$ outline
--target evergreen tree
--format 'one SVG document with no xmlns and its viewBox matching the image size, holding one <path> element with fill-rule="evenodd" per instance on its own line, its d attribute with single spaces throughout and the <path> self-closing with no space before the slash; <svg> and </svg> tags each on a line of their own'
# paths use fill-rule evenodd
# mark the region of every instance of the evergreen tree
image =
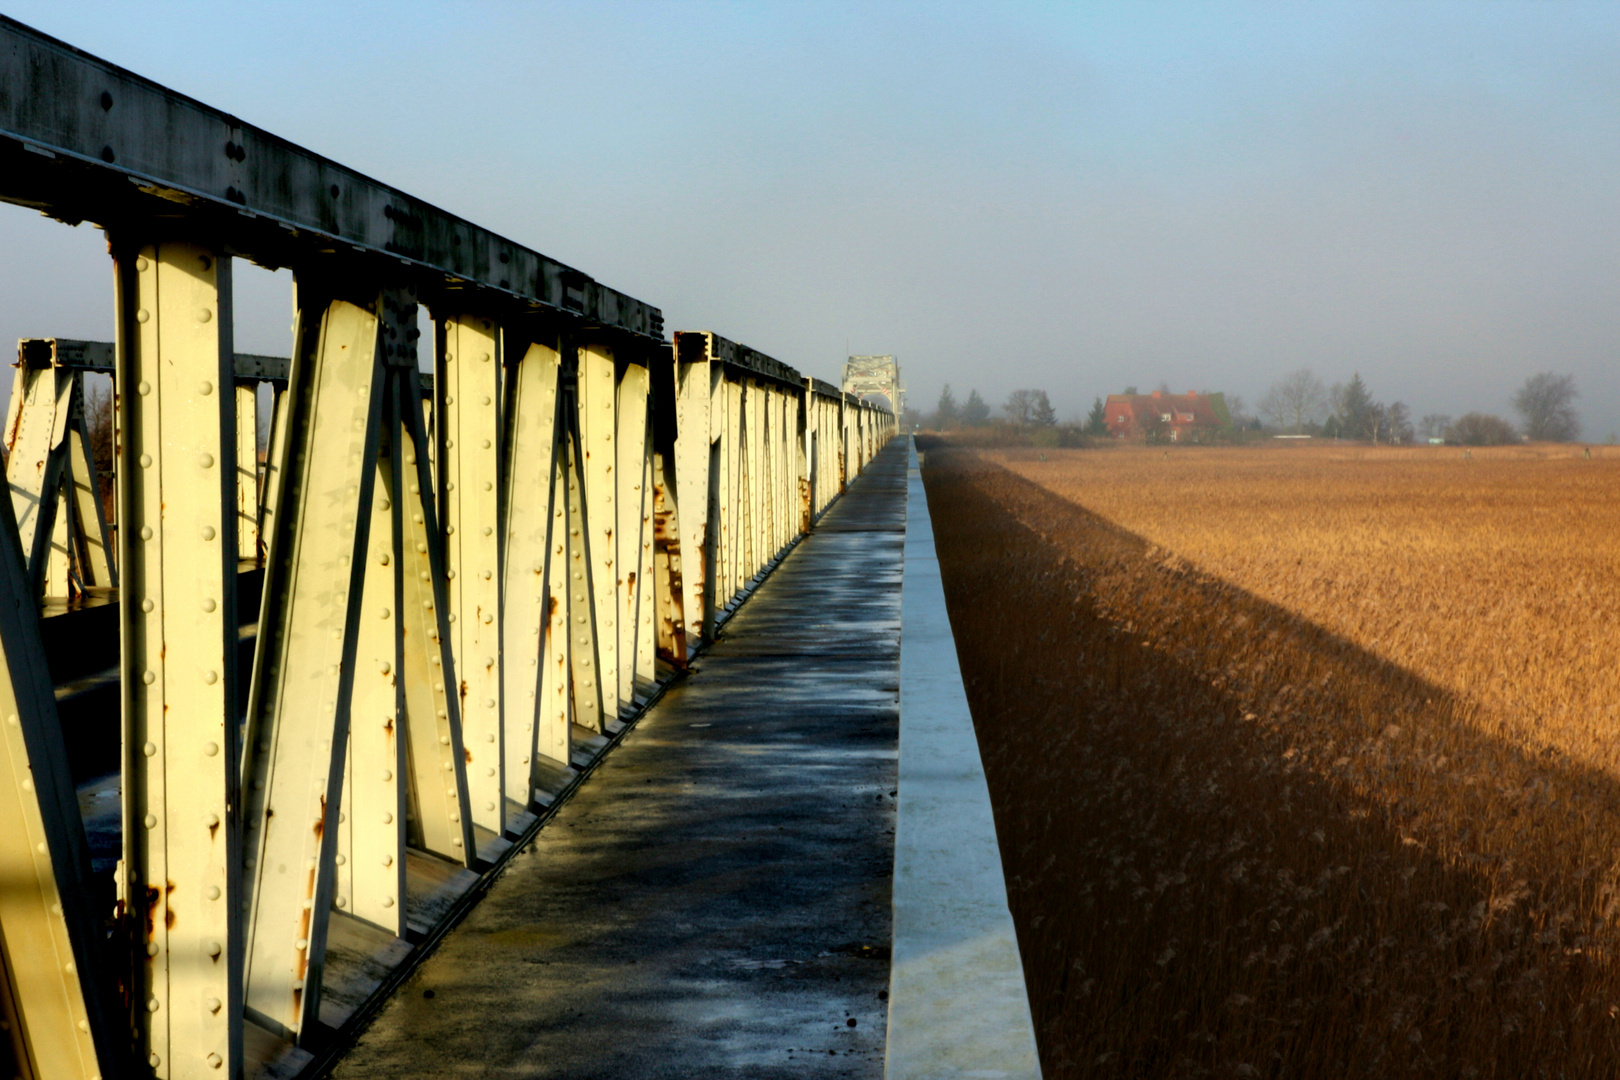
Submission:
<svg viewBox="0 0 1620 1080">
<path fill-rule="evenodd" d="M 1049 427 L 1055 425 L 1057 420 L 1055 410 L 1050 403 L 1045 390 L 1035 390 L 1031 419 L 1036 426 Z"/>
<path fill-rule="evenodd" d="M 967 426 L 981 426 L 989 420 L 991 409 L 975 388 L 973 389 L 962 409 L 961 416 L 963 423 Z"/>
<path fill-rule="evenodd" d="M 1099 396 L 1095 398 L 1084 427 L 1086 434 L 1098 436 L 1107 435 L 1106 414 L 1104 400 Z"/>
<path fill-rule="evenodd" d="M 1345 435 L 1349 437 L 1377 440 L 1377 424 L 1382 420 L 1381 411 L 1372 397 L 1360 375 L 1356 373 L 1344 388 L 1342 405 L 1339 414 Z"/>
<path fill-rule="evenodd" d="M 946 430 L 957 425 L 959 418 L 959 412 L 957 402 L 948 382 L 942 390 L 935 413 L 933 425 L 936 430 Z"/>
</svg>

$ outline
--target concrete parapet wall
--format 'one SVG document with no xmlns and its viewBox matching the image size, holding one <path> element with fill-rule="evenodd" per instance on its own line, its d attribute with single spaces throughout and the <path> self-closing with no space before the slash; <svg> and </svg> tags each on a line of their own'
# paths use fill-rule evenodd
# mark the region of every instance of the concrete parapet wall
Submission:
<svg viewBox="0 0 1620 1080">
<path fill-rule="evenodd" d="M 1039 1078 L 1040 1068 L 1016 935 L 1008 906 L 999 848 L 982 763 L 957 659 L 922 481 L 914 448 L 910 459 L 902 605 L 898 819 L 893 890 L 894 931 L 886 1069 L 888 1080 L 939 1080 L 951 1077 Z"/>
</svg>

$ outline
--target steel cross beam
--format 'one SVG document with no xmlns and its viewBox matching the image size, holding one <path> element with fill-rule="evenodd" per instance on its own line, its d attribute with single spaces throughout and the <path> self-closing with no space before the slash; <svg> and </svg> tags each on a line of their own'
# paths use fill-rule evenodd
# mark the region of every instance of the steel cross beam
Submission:
<svg viewBox="0 0 1620 1080">
<path fill-rule="evenodd" d="M 658 309 L 602 285 L 583 273 L 391 187 L 10 19 L 0 21 L 0 199 L 33 207 L 71 223 L 88 220 L 105 225 L 178 215 L 214 239 L 222 253 L 241 255 L 268 267 L 294 265 L 327 255 L 358 256 L 429 298 L 452 292 L 479 294 L 481 306 L 552 314 L 655 341 L 662 338 L 662 316 Z"/>
</svg>

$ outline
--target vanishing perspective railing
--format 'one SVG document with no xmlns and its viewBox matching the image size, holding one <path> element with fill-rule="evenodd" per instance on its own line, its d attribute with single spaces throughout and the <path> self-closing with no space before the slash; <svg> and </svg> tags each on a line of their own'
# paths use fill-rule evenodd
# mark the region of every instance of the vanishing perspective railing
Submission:
<svg viewBox="0 0 1620 1080">
<path fill-rule="evenodd" d="M 750 587 L 896 432 L 894 416 L 712 333 L 678 333 L 666 344 L 661 312 L 529 249 L 9 20 L 0 21 L 0 199 L 106 229 L 115 282 L 117 343 L 23 341 L 6 432 L 11 500 L 0 500 L 0 1012 L 0 1065 L 23 1077 L 232 1077 L 293 1072 L 376 994 L 695 650 Z M 98 890 L 42 641 L 42 604 L 76 596 L 117 605 L 121 828 L 114 901 Z M 233 352 L 231 270 L 236 258 L 295 273 L 296 318 L 288 360 Z M 105 520 L 85 417 L 84 377 L 111 375 L 116 439 L 113 522 Z M 272 433 L 259 470 L 257 382 L 274 385 Z M 434 341 L 418 342 L 419 304 L 432 315 Z M 242 634 L 255 635 L 250 663 L 240 663 Z"/>
</svg>

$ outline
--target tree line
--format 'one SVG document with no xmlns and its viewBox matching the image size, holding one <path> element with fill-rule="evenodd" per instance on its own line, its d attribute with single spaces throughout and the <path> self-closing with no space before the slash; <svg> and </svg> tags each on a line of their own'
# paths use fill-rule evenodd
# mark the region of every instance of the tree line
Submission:
<svg viewBox="0 0 1620 1080">
<path fill-rule="evenodd" d="M 1579 436 L 1580 425 L 1574 402 L 1578 395 L 1573 376 L 1544 373 L 1529 377 L 1512 399 L 1521 420 L 1521 428 L 1494 414 L 1470 412 L 1454 419 L 1450 414 L 1428 413 L 1414 424 L 1407 406 L 1398 400 L 1387 404 L 1377 401 L 1358 372 L 1348 382 L 1326 387 L 1310 369 L 1300 368 L 1275 381 L 1259 403 L 1259 410 L 1278 428 L 1291 433 L 1396 444 L 1411 443 L 1415 438 L 1434 439 L 1465 445 L 1491 445 L 1519 441 L 1520 435 L 1532 441 L 1572 441 Z"/>
<path fill-rule="evenodd" d="M 925 423 L 934 430 L 948 430 L 953 428 L 986 426 L 992 423 L 991 408 L 976 389 L 971 390 L 965 402 L 959 404 L 949 383 L 943 388 L 935 410 L 925 419 Z M 1005 422 L 1023 427 L 1051 427 L 1056 425 L 1057 417 L 1046 392 L 1038 389 L 1020 389 L 1012 392 L 1001 408 Z"/>
</svg>

